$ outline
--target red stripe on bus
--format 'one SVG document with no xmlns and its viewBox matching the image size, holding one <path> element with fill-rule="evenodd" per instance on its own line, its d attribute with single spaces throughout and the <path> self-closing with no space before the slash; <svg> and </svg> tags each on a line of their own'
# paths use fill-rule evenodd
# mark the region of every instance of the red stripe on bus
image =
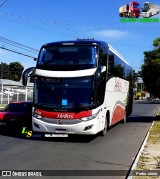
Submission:
<svg viewBox="0 0 160 179">
<path fill-rule="evenodd" d="M 93 115 L 92 114 L 92 110 L 80 112 L 79 113 L 67 112 L 51 112 L 40 110 L 35 108 L 34 113 L 35 113 L 43 117 L 57 119 L 76 119 L 83 118 L 89 116 Z"/>
<path fill-rule="evenodd" d="M 111 124 L 112 125 L 123 119 L 125 114 L 125 109 L 123 108 L 119 105 L 117 105 L 114 111 Z"/>
</svg>

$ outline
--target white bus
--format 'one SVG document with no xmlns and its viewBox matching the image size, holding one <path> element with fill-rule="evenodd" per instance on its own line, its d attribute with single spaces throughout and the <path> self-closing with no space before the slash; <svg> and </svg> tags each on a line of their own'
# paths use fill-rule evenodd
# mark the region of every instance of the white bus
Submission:
<svg viewBox="0 0 160 179">
<path fill-rule="evenodd" d="M 57 134 L 86 134 L 91 135 L 99 133 L 105 135 L 108 128 L 121 120 L 126 121 L 126 117 L 130 115 L 132 111 L 133 96 L 132 79 L 132 69 L 119 53 L 106 43 L 101 41 L 91 40 L 87 40 L 64 41 L 45 44 L 41 47 L 36 67 L 34 69 L 34 87 L 33 108 L 32 127 L 33 131 Z M 23 73 L 23 85 L 27 85 L 27 77 L 32 68 L 30 68 Z"/>
<path fill-rule="evenodd" d="M 143 5 L 142 10 L 142 17 L 149 17 L 159 14 L 160 10 L 160 6 L 153 4 L 149 2 L 145 2 Z"/>
</svg>

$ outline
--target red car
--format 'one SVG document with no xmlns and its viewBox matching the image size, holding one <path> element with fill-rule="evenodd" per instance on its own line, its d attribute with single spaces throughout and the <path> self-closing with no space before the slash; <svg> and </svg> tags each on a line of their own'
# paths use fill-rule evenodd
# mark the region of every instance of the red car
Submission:
<svg viewBox="0 0 160 179">
<path fill-rule="evenodd" d="M 14 125 L 14 126 L 18 126 L 24 124 L 30 125 L 31 124 L 32 112 L 32 102 L 28 101 L 24 101 L 26 102 L 18 102 L 10 103 L 7 105 L 6 105 L 4 109 L 0 111 L 0 126 L 4 126 L 11 127 Z"/>
</svg>

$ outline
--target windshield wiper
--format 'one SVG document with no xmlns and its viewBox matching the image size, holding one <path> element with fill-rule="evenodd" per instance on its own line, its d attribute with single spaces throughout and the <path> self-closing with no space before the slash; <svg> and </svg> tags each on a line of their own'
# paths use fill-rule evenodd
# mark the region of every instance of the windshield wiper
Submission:
<svg viewBox="0 0 160 179">
<path fill-rule="evenodd" d="M 95 106 L 95 104 L 90 104 L 86 105 L 80 104 L 80 107 L 82 107 L 86 109 L 87 110 L 91 109 L 90 108 Z"/>
</svg>

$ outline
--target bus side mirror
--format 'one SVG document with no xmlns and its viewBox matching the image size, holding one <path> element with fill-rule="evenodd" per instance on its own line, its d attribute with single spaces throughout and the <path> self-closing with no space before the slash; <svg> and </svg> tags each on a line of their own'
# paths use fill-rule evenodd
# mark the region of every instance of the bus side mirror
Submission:
<svg viewBox="0 0 160 179">
<path fill-rule="evenodd" d="M 95 74 L 95 80 L 98 81 L 100 77 L 101 73 L 101 71 L 97 69 L 96 73 Z"/>
<path fill-rule="evenodd" d="M 106 67 L 102 66 L 99 66 L 96 71 L 95 74 L 95 81 L 97 85 L 101 85 L 100 84 L 101 73 L 104 71 L 102 70 L 106 70 Z"/>
<path fill-rule="evenodd" d="M 23 72 L 22 77 L 22 84 L 23 86 L 27 86 L 28 76 L 28 75 L 30 72 L 34 72 L 33 71 L 35 68 L 36 67 L 31 67 L 27 69 Z"/>
</svg>

